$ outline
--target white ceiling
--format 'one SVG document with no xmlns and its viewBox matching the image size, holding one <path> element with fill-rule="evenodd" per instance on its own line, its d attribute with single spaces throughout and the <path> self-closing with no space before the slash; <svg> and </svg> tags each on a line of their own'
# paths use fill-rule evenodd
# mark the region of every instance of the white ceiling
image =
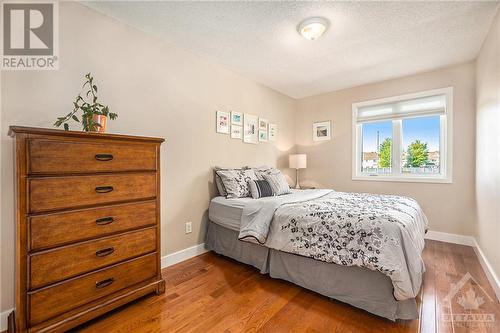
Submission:
<svg viewBox="0 0 500 333">
<path fill-rule="evenodd" d="M 294 98 L 299 98 L 430 70 L 471 60 L 476 57 L 500 2 L 259 2 L 100 2 L 84 2 L 88 6 L 191 52 L 217 62 L 245 76 Z M 305 40 L 296 31 L 297 25 L 304 19 L 311 16 L 324 16 L 331 22 L 330 28 L 321 39 L 314 41 Z"/>
</svg>

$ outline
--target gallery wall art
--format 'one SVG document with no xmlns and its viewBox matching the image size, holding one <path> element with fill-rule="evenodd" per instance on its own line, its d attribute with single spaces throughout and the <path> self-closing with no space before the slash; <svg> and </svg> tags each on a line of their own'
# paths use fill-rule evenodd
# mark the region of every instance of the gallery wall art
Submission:
<svg viewBox="0 0 500 333">
<path fill-rule="evenodd" d="M 230 125 L 229 114 L 228 112 L 220 111 L 216 111 L 216 129 L 217 133 L 225 134 L 229 134 L 230 130 Z"/>
<path fill-rule="evenodd" d="M 248 114 L 244 114 L 244 126 L 243 141 L 246 143 L 257 144 L 258 140 L 258 117 L 254 115 Z"/>
<path fill-rule="evenodd" d="M 269 123 L 268 127 L 269 131 L 268 138 L 269 141 L 276 141 L 277 135 L 277 125 L 272 123 Z"/>
<path fill-rule="evenodd" d="M 255 144 L 260 142 L 277 141 L 277 124 L 268 122 L 270 121 L 266 118 L 262 118 L 255 115 L 243 113 L 235 111 L 225 112 L 227 111 L 216 111 L 216 132 L 222 134 L 229 134 L 231 139 L 240 140 L 246 143 Z"/>
</svg>

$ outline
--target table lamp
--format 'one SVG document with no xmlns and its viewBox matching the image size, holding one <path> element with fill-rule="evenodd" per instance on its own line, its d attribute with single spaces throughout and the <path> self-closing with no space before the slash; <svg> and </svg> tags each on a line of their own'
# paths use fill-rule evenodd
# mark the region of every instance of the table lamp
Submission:
<svg viewBox="0 0 500 333">
<path fill-rule="evenodd" d="M 296 184 L 295 189 L 300 189 L 299 178 L 299 169 L 305 169 L 307 166 L 307 155 L 305 154 L 290 154 L 289 157 L 289 168 L 296 169 Z"/>
</svg>

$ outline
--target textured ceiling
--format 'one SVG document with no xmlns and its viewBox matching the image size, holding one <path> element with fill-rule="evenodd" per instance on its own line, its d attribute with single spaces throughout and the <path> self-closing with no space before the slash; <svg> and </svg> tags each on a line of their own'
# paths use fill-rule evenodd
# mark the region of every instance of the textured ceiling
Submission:
<svg viewBox="0 0 500 333">
<path fill-rule="evenodd" d="M 217 62 L 247 77 L 292 97 L 298 98 L 430 70 L 471 60 L 476 57 L 500 2 L 267 2 L 100 2 L 83 2 L 88 6 L 191 52 Z M 321 39 L 314 41 L 305 40 L 296 31 L 297 25 L 304 19 L 311 16 L 324 16 L 331 22 L 329 30 Z"/>
</svg>

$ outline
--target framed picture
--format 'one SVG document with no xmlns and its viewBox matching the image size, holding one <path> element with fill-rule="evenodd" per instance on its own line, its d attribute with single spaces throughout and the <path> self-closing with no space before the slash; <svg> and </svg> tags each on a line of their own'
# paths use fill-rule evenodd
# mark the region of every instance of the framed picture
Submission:
<svg viewBox="0 0 500 333">
<path fill-rule="evenodd" d="M 231 111 L 231 124 L 241 126 L 243 125 L 243 114 L 239 112 Z"/>
<path fill-rule="evenodd" d="M 268 131 L 266 130 L 259 130 L 259 141 L 262 142 L 267 142 L 268 140 Z"/>
<path fill-rule="evenodd" d="M 259 130 L 267 131 L 268 129 L 268 120 L 264 118 L 259 118 Z"/>
<path fill-rule="evenodd" d="M 231 125 L 231 132 L 230 137 L 233 139 L 237 139 L 241 140 L 243 136 L 243 130 L 242 126 L 235 125 Z"/>
<path fill-rule="evenodd" d="M 218 133 L 225 134 L 229 134 L 230 132 L 230 127 L 229 112 L 217 111 L 216 114 L 216 132 Z"/>
<path fill-rule="evenodd" d="M 248 114 L 244 114 L 243 138 L 244 143 L 258 144 L 258 117 L 253 115 Z"/>
<path fill-rule="evenodd" d="M 313 123 L 313 141 L 327 141 L 331 139 L 331 123 L 330 121 L 327 121 L 323 122 L 319 122 Z"/>
<path fill-rule="evenodd" d="M 272 123 L 269 123 L 268 126 L 269 131 L 268 138 L 269 141 L 276 141 L 277 133 L 277 125 Z"/>
</svg>

